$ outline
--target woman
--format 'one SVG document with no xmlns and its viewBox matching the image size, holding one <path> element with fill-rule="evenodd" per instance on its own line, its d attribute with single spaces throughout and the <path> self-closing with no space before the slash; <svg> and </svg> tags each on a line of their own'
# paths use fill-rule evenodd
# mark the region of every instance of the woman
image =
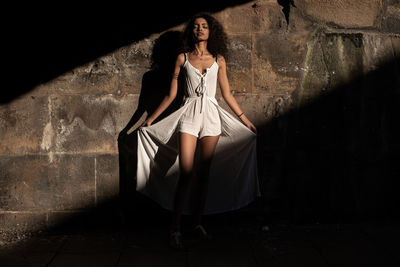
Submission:
<svg viewBox="0 0 400 267">
<path fill-rule="evenodd" d="M 186 46 L 186 52 L 177 56 L 169 93 L 163 100 L 159 106 L 142 124 L 138 133 L 138 170 L 137 175 L 138 183 L 137 188 L 167 208 L 168 197 L 160 193 L 174 184 L 174 192 L 172 202 L 173 213 L 171 227 L 170 245 L 175 248 L 183 248 L 181 229 L 181 215 L 187 205 L 187 195 L 190 195 L 192 205 L 187 213 L 193 213 L 193 230 L 200 238 L 207 239 L 212 238 L 205 230 L 201 223 L 202 217 L 206 203 L 208 189 L 214 191 L 207 207 L 207 213 L 215 213 L 239 208 L 253 200 L 255 196 L 259 194 L 256 165 L 255 150 L 256 127 L 252 124 L 241 109 L 231 93 L 226 72 L 226 63 L 225 59 L 227 50 L 226 35 L 218 21 L 206 12 L 195 16 L 188 21 L 184 33 L 184 39 Z M 152 123 L 171 103 L 177 95 L 178 85 L 178 78 L 182 69 L 185 76 L 185 99 L 181 108 L 154 125 Z M 159 160 L 165 155 L 174 154 L 159 152 L 174 147 L 174 138 L 176 134 L 179 157 L 179 178 L 168 183 L 159 176 L 173 177 L 174 158 Z M 241 121 L 241 123 L 230 114 L 221 108 L 215 98 L 216 84 L 218 80 L 224 100 Z M 232 164 L 242 166 L 225 175 L 227 166 Z M 210 180 L 210 169 L 215 155 L 217 161 L 212 169 L 212 175 L 217 177 Z M 246 158 L 238 157 L 232 149 L 237 149 Z M 222 192 L 225 186 L 227 198 Z M 218 143 L 220 151 L 216 151 Z"/>
</svg>

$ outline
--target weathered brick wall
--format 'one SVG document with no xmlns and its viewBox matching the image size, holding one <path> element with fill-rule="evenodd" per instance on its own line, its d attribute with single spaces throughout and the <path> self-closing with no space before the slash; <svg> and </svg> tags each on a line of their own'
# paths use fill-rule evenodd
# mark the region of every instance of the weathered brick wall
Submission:
<svg viewBox="0 0 400 267">
<path fill-rule="evenodd" d="M 228 75 L 233 93 L 242 108 L 259 129 L 259 160 L 263 197 L 252 207 L 256 210 L 299 220 L 313 216 L 346 218 L 353 213 L 361 216 L 380 215 L 376 211 L 391 199 L 379 201 L 380 197 L 390 194 L 390 178 L 398 171 L 391 162 L 382 163 L 378 158 L 387 160 L 400 147 L 394 136 L 395 104 L 399 99 L 400 1 L 378 0 L 337 0 L 333 1 L 299 0 L 290 9 L 288 25 L 280 4 L 274 0 L 261 0 L 230 7 L 214 14 L 224 25 L 230 39 L 231 56 L 228 65 Z M 58 224 L 67 217 L 98 206 L 118 196 L 120 189 L 120 167 L 118 135 L 127 124 L 138 106 L 144 75 L 151 70 L 151 56 L 154 42 L 169 32 L 182 29 L 183 24 L 171 28 L 120 48 L 41 84 L 0 107 L 0 228 L 4 238 Z M 139 114 L 133 124 L 132 131 L 144 120 L 146 114 Z M 230 111 L 218 91 L 217 98 L 221 106 Z M 131 163 L 125 157 L 123 171 L 129 172 Z M 379 190 L 374 191 L 379 180 Z"/>
</svg>

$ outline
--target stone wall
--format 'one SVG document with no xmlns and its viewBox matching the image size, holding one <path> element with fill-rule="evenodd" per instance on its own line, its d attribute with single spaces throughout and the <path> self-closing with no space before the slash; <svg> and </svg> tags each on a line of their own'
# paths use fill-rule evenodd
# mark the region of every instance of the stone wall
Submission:
<svg viewBox="0 0 400 267">
<path fill-rule="evenodd" d="M 399 99 L 400 2 L 391 0 L 337 0 L 333 1 L 295 0 L 293 7 L 288 1 L 260 0 L 230 6 L 213 13 L 222 22 L 230 38 L 228 72 L 232 92 L 250 120 L 255 124 L 259 132 L 259 164 L 263 196 L 250 206 L 249 210 L 263 213 L 271 218 L 282 217 L 296 221 L 309 220 L 342 220 L 379 216 L 390 216 L 396 213 L 392 201 L 398 200 L 393 190 L 399 170 L 395 165 L 395 155 L 399 156 L 400 142 L 395 138 L 398 131 L 395 125 Z M 159 82 L 153 92 L 144 91 L 145 81 L 154 83 L 154 77 L 164 77 L 152 71 L 151 60 L 155 43 L 167 36 L 167 42 L 177 41 L 173 34 L 183 28 L 183 22 L 158 32 L 152 32 L 139 40 L 122 46 L 25 90 L 0 106 L 0 230 L 4 240 L 62 223 L 65 219 L 99 207 L 116 199 L 120 192 L 131 186 L 129 178 L 133 170 L 131 157 L 135 150 L 127 138 L 118 144 L 119 133 L 129 124 L 131 133 L 159 103 L 168 83 Z M 138 110 L 140 100 L 145 94 L 153 96 L 153 103 Z M 222 107 L 231 112 L 218 91 L 217 99 Z"/>
</svg>

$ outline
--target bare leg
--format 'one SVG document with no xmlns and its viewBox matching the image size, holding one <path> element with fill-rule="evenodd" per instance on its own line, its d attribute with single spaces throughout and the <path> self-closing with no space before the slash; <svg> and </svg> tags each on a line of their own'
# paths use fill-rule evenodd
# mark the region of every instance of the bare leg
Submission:
<svg viewBox="0 0 400 267">
<path fill-rule="evenodd" d="M 180 132 L 179 155 L 180 176 L 175 189 L 173 204 L 173 209 L 171 229 L 173 231 L 180 231 L 182 210 L 186 200 L 186 197 L 191 176 L 193 175 L 194 159 L 196 148 L 197 141 L 197 137 L 187 133 Z"/>
<path fill-rule="evenodd" d="M 209 173 L 211 162 L 217 143 L 219 139 L 219 136 L 206 136 L 200 139 L 200 146 L 199 157 L 196 168 L 195 185 L 196 185 L 195 190 L 193 190 L 194 207 L 193 220 L 194 226 L 201 224 L 201 221 L 206 200 L 209 178 Z"/>
</svg>

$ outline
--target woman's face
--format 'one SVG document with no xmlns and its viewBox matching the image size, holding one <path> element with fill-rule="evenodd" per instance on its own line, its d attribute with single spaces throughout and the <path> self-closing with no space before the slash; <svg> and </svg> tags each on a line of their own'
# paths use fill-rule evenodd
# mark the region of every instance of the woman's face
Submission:
<svg viewBox="0 0 400 267">
<path fill-rule="evenodd" d="M 199 41 L 208 40 L 209 36 L 209 28 L 206 19 L 202 18 L 196 18 L 194 22 L 193 34 L 194 34 L 195 39 Z"/>
</svg>

